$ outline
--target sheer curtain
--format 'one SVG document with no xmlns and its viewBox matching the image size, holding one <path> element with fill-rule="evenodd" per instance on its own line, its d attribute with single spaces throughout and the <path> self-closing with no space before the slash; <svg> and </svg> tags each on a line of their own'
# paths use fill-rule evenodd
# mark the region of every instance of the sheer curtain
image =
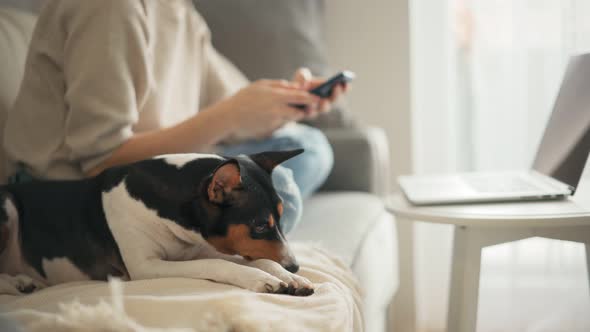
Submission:
<svg viewBox="0 0 590 332">
<path fill-rule="evenodd" d="M 590 51 L 590 0 L 411 0 L 414 157 L 417 173 L 482 170 L 520 169 L 529 167 L 550 112 L 569 56 Z M 530 239 L 521 242 L 489 248 L 483 251 L 478 331 L 590 331 L 590 320 L 582 313 L 590 311 L 584 252 L 582 245 L 542 239 Z M 416 274 L 419 329 L 425 331 L 441 330 L 445 322 L 448 278 L 452 237 L 450 227 L 418 223 L 416 227 Z"/>
<path fill-rule="evenodd" d="M 590 27 L 588 21 L 590 6 L 587 0 L 472 0 L 463 4 L 474 22 L 472 37 L 467 46 L 459 51 L 469 53 L 471 62 L 471 70 L 473 123 L 473 169 L 496 169 L 519 168 L 529 166 L 551 109 L 565 66 L 570 55 L 590 50 Z"/>
</svg>

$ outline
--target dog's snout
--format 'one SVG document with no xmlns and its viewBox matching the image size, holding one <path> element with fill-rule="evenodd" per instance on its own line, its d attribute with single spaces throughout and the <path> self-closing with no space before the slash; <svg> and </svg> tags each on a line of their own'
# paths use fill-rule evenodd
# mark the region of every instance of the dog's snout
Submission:
<svg viewBox="0 0 590 332">
<path fill-rule="evenodd" d="M 290 249 L 285 240 L 283 244 L 282 254 L 283 258 L 281 261 L 281 265 L 288 271 L 292 273 L 297 273 L 299 270 L 299 265 L 293 254 Z"/>
<path fill-rule="evenodd" d="M 299 265 L 296 263 L 292 263 L 286 266 L 285 267 L 286 270 L 292 273 L 297 273 L 299 269 Z"/>
</svg>

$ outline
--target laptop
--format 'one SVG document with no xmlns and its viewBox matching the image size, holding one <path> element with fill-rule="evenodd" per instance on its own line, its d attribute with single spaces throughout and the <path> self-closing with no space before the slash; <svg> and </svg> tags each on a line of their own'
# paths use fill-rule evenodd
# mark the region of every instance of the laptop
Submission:
<svg viewBox="0 0 590 332">
<path fill-rule="evenodd" d="M 425 205 L 542 200 L 550 200 L 563 199 L 574 194 L 579 182 L 590 152 L 590 53 L 571 57 L 567 68 L 553 110 L 538 148 L 531 170 L 519 171 L 459 173 L 446 175 L 402 176 L 397 179 L 408 201 L 416 205 Z"/>
</svg>

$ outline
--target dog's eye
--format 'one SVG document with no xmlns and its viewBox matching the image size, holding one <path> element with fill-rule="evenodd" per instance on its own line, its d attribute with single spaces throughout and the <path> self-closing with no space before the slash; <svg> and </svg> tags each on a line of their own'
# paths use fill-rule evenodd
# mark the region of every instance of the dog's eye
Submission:
<svg viewBox="0 0 590 332">
<path fill-rule="evenodd" d="M 268 225 L 269 224 L 266 223 L 262 224 L 256 225 L 254 229 L 256 233 L 263 233 L 267 231 L 268 229 Z"/>
</svg>

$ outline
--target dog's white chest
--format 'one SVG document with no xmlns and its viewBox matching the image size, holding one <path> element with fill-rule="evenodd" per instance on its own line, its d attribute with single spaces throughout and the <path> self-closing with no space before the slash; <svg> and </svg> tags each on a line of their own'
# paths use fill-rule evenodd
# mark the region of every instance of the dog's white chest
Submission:
<svg viewBox="0 0 590 332">
<path fill-rule="evenodd" d="M 198 233 L 186 230 L 174 222 L 159 216 L 157 212 L 146 207 L 144 203 L 131 197 L 126 188 L 125 181 L 123 181 L 109 192 L 103 194 L 103 206 L 106 219 L 119 248 L 124 262 L 130 273 L 130 276 L 133 280 L 133 267 L 138 264 L 142 264 L 151 257 L 172 261 L 190 260 L 196 258 L 202 250 L 207 250 L 211 247 Z"/>
</svg>

